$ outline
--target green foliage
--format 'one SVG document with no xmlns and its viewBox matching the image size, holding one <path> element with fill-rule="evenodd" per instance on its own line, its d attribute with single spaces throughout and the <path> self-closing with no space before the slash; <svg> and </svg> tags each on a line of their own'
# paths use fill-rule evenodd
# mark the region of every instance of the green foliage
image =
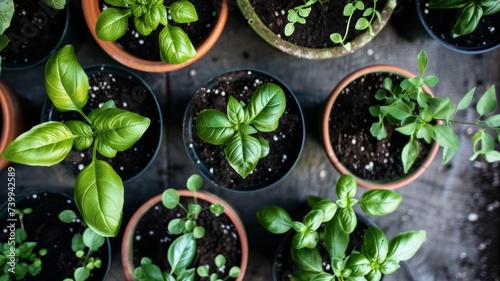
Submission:
<svg viewBox="0 0 500 281">
<path fill-rule="evenodd" d="M 413 257 L 425 240 L 425 231 L 410 231 L 398 234 L 389 241 L 383 232 L 378 227 L 369 227 L 364 235 L 361 249 L 354 249 L 349 254 L 347 251 L 350 235 L 359 223 L 353 207 L 359 204 L 364 213 L 371 216 L 381 216 L 386 215 L 396 210 L 402 198 L 398 193 L 388 190 L 371 190 L 364 192 L 358 200 L 354 198 L 357 188 L 354 178 L 349 175 L 342 175 L 336 182 L 336 193 L 339 199 L 334 202 L 328 199 L 310 196 L 307 201 L 311 209 L 304 217 L 302 221 L 294 221 L 285 209 L 275 206 L 264 207 L 257 212 L 257 217 L 261 225 L 271 233 L 280 234 L 290 230 L 294 231 L 291 255 L 299 270 L 293 273 L 291 280 L 371 280 L 376 281 L 381 279 L 382 274 L 391 274 L 399 268 L 399 263 Z M 324 271 L 323 261 L 320 252 L 321 247 L 329 254 L 330 265 L 333 272 Z"/>
<path fill-rule="evenodd" d="M 128 26 L 129 18 L 132 17 L 136 29 L 142 36 L 148 36 L 162 24 L 163 27 L 159 35 L 160 55 L 162 61 L 166 63 L 175 64 L 183 63 L 196 56 L 196 51 L 191 41 L 188 36 L 180 27 L 172 25 L 169 21 L 169 15 L 172 21 L 183 24 L 197 21 L 198 17 L 195 6 L 187 0 L 178 0 L 169 6 L 165 6 L 162 0 L 106 0 L 106 2 L 112 6 L 102 11 L 97 20 L 95 30 L 97 35 L 101 40 L 110 41 L 115 41 L 124 35 Z"/>
<path fill-rule="evenodd" d="M 24 228 L 24 224 L 23 220 L 25 215 L 29 215 L 32 211 L 31 207 L 23 210 L 14 209 L 13 214 L 17 216 L 20 227 L 17 227 L 17 223 L 12 227 L 8 227 L 9 232 L 15 235 L 9 235 L 9 239 L 4 243 L 0 243 L 0 280 L 2 281 L 21 280 L 28 276 L 37 276 L 42 270 L 42 257 L 47 254 L 47 249 L 40 249 L 36 250 L 38 243 L 28 241 L 28 234 Z"/>
<path fill-rule="evenodd" d="M 102 264 L 102 260 L 98 257 L 94 256 L 94 253 L 102 247 L 105 242 L 105 238 L 89 228 L 85 222 L 81 220 L 81 229 L 73 237 L 71 243 L 71 248 L 77 258 L 79 259 L 78 266 L 75 270 L 72 278 L 66 278 L 62 281 L 84 281 L 88 279 L 92 271 L 96 268 L 101 268 Z M 65 223 L 79 222 L 80 220 L 76 214 L 71 210 L 64 210 L 58 216 L 61 221 Z"/>
<path fill-rule="evenodd" d="M 434 9 L 453 9 L 460 10 L 460 14 L 451 31 L 455 37 L 472 33 L 477 27 L 483 16 L 491 15 L 500 11 L 500 0 L 431 0 L 428 7 Z"/>
<path fill-rule="evenodd" d="M 472 147 L 474 154 L 470 157 L 471 161 L 482 155 L 487 162 L 500 161 L 500 152 L 495 150 L 496 139 L 500 143 L 500 114 L 492 115 L 497 108 L 497 100 L 495 90 L 495 85 L 490 86 L 479 99 L 475 108 L 478 116 L 476 121 L 469 122 L 453 119 L 458 111 L 468 109 L 471 105 L 475 92 L 475 87 L 461 98 L 456 107 L 449 97 L 445 99 L 437 97 L 433 97 L 424 90 L 424 86 L 433 87 L 440 81 L 435 75 L 424 76 L 428 63 L 428 55 L 422 50 L 417 57 L 419 69 L 419 76 L 403 79 L 399 85 L 394 85 L 390 78 L 386 78 L 383 83 L 383 89 L 379 89 L 374 96 L 386 104 L 379 106 L 372 106 L 370 110 L 371 114 L 379 117 L 379 121 L 373 124 L 370 131 L 379 140 L 383 139 L 388 135 L 385 126 L 386 122 L 396 125 L 401 125 L 395 130 L 410 137 L 402 152 L 402 159 L 404 166 L 404 171 L 408 172 L 415 161 L 420 149 L 417 139 L 422 139 L 428 143 L 435 141 L 443 148 L 443 157 L 442 164 L 446 164 L 459 149 L 460 141 L 452 126 L 454 124 L 466 124 L 478 128 L 472 139 Z M 492 136 L 494 131 L 496 137 Z"/>
<path fill-rule="evenodd" d="M 47 62 L 45 70 L 45 84 L 48 96 L 58 111 L 76 111 L 84 118 L 85 122 L 72 120 L 66 122 L 50 121 L 37 125 L 14 140 L 3 152 L 2 157 L 13 162 L 29 165 L 46 166 L 51 166 L 63 161 L 73 148 L 81 150 L 92 146 L 93 154 L 92 162 L 79 173 L 75 182 L 75 202 L 83 218 L 91 229 L 103 236 L 116 236 L 121 223 L 124 198 L 124 189 L 122 179 L 107 162 L 96 159 L 97 152 L 106 157 L 111 158 L 115 156 L 117 152 L 129 149 L 145 132 L 151 123 L 149 119 L 134 113 L 116 108 L 112 100 L 107 102 L 101 107 L 93 110 L 87 116 L 82 110 L 87 103 L 89 92 L 89 83 L 87 75 L 77 59 L 72 45 L 67 45 L 51 56 Z"/>
<path fill-rule="evenodd" d="M 217 255 L 214 262 L 217 267 L 217 269 L 214 273 L 210 274 L 209 273 L 209 267 L 208 265 L 200 266 L 196 269 L 198 276 L 203 277 L 209 277 L 211 281 L 213 280 L 216 281 L 223 281 L 228 279 L 229 278 L 236 278 L 239 276 L 240 272 L 240 268 L 236 266 L 231 267 L 229 271 L 228 276 L 222 279 L 217 273 L 218 272 L 224 272 L 223 268 L 224 269 L 226 264 L 226 260 L 224 256 L 222 255 Z"/>
<path fill-rule="evenodd" d="M 258 87 L 252 95 L 249 101 L 248 105 L 237 101 L 232 95 L 229 99 L 227 106 L 227 115 L 219 110 L 211 109 L 202 110 L 198 115 L 196 119 L 196 130 L 199 137 L 203 140 L 214 145 L 223 145 L 226 158 L 233 169 L 241 176 L 245 178 L 254 170 L 260 158 L 267 156 L 269 152 L 269 143 L 262 137 L 251 136 L 258 132 L 271 132 L 277 129 L 280 118 L 284 112 L 286 107 L 286 98 L 282 88 L 273 83 L 265 83 Z"/>
<path fill-rule="evenodd" d="M 13 0 L 6 0 L 0 2 L 0 51 L 4 49 L 9 42 L 9 38 L 4 34 L 7 28 L 9 28 L 11 21 L 13 17 L 15 8 Z M 0 56 L 0 68 L 1 66 L 2 59 Z"/>
</svg>

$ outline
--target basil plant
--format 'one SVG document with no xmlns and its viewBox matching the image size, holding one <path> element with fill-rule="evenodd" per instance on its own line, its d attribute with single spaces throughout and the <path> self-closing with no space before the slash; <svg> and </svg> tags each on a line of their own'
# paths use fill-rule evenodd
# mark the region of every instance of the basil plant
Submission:
<svg viewBox="0 0 500 281">
<path fill-rule="evenodd" d="M 273 83 L 264 83 L 257 88 L 252 95 L 247 105 L 242 102 L 238 102 L 233 96 L 230 95 L 227 106 L 227 114 L 215 109 L 205 109 L 200 112 L 196 119 L 196 130 L 199 137 L 208 143 L 215 145 L 223 145 L 226 158 L 233 169 L 241 176 L 245 178 L 254 170 L 260 158 L 267 156 L 270 150 L 268 142 L 261 136 L 255 137 L 251 135 L 261 132 L 271 132 L 277 129 L 280 118 L 284 112 L 286 107 L 286 97 L 281 87 Z"/>
<path fill-rule="evenodd" d="M 364 213 L 370 216 L 381 216 L 386 215 L 396 210 L 402 199 L 401 195 L 392 190 L 370 190 L 363 193 L 359 200 L 355 198 L 357 187 L 355 179 L 349 175 L 341 175 L 336 183 L 336 194 L 339 199 L 335 201 L 325 198 L 308 196 L 308 204 L 311 208 L 301 221 L 295 221 L 286 210 L 277 206 L 264 207 L 257 212 L 257 217 L 260 223 L 265 229 L 274 234 L 282 234 L 293 230 L 293 236 L 290 255 L 298 270 L 293 273 L 290 280 L 328 281 L 361 280 L 378 281 L 385 275 L 394 273 L 400 266 L 400 262 L 408 260 L 414 256 L 425 240 L 427 233 L 423 230 L 402 232 L 394 236 L 389 240 L 380 228 L 371 226 L 363 234 L 363 241 L 360 249 L 348 249 L 349 242 L 358 223 L 357 215 L 354 210 L 355 205 L 359 205 Z M 328 252 L 328 260 L 324 261 L 321 252 Z M 325 266 L 325 261 L 330 266 Z"/>
<path fill-rule="evenodd" d="M 198 18 L 195 6 L 187 0 L 178 0 L 169 6 L 165 6 L 162 0 L 105 0 L 106 3 L 112 6 L 105 9 L 98 17 L 96 24 L 95 31 L 99 39 L 107 41 L 116 41 L 126 33 L 130 16 L 133 18 L 134 25 L 138 33 L 144 36 L 149 36 L 161 24 L 163 27 L 158 37 L 161 60 L 166 63 L 173 64 L 181 64 L 196 56 L 196 50 L 188 36 L 180 27 L 172 25 L 169 20 L 182 24 L 196 22 Z"/>
<path fill-rule="evenodd" d="M 114 157 L 118 151 L 124 151 L 131 147 L 144 133 L 150 125 L 150 119 L 128 111 L 117 108 L 112 100 L 86 114 L 82 110 L 87 102 L 89 94 L 89 80 L 84 70 L 77 59 L 72 45 L 67 45 L 49 57 L 45 69 L 45 85 L 48 96 L 56 109 L 62 112 L 75 111 L 79 113 L 85 121 L 69 120 L 64 123 L 57 121 L 48 121 L 35 126 L 15 139 L 3 152 L 2 157 L 10 161 L 22 164 L 41 166 L 51 166 L 63 161 L 73 148 L 83 150 L 92 147 L 92 162 L 79 172 L 75 182 L 74 198 L 77 206 L 84 220 L 90 228 L 100 235 L 108 237 L 117 235 L 121 223 L 124 200 L 124 188 L 122 180 L 112 166 L 105 161 L 97 159 L 97 153 L 109 158 Z"/>
</svg>

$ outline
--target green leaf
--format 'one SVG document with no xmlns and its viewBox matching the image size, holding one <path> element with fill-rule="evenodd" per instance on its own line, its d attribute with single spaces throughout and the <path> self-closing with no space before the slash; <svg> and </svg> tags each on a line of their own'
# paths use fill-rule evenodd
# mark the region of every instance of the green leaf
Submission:
<svg viewBox="0 0 500 281">
<path fill-rule="evenodd" d="M 127 5 L 127 0 L 105 0 L 103 1 L 113 6 L 118 7 L 127 7 L 128 3 Z"/>
<path fill-rule="evenodd" d="M 433 127 L 431 124 L 427 123 L 425 123 L 419 130 L 417 133 L 417 138 L 423 138 L 427 143 L 431 143 L 432 141 L 433 133 L 434 135 Z"/>
<path fill-rule="evenodd" d="M 200 190 L 203 185 L 203 180 L 201 176 L 197 174 L 193 174 L 187 179 L 186 184 L 187 189 L 194 192 Z"/>
<path fill-rule="evenodd" d="M 262 132 L 272 132 L 278 127 L 280 118 L 286 109 L 286 98 L 283 89 L 279 86 L 273 83 L 264 83 L 255 90 L 251 97 L 245 110 L 247 119 L 247 122 L 254 126 L 258 130 Z"/>
<path fill-rule="evenodd" d="M 81 121 L 74 120 L 70 120 L 65 123 L 65 124 L 73 133 L 73 134 L 78 136 L 74 141 L 74 145 L 77 150 L 84 150 L 88 148 L 92 145 L 94 139 L 93 136 L 93 131 L 91 126 Z"/>
<path fill-rule="evenodd" d="M 73 252 L 82 251 L 83 249 L 84 251 L 85 245 L 83 241 L 83 235 L 79 233 L 78 233 L 74 235 L 71 241 L 71 248 Z"/>
<path fill-rule="evenodd" d="M 215 203 L 211 205 L 210 206 L 210 210 L 213 214 L 218 215 L 222 214 L 223 212 L 224 214 L 224 206 L 219 203 Z"/>
<path fill-rule="evenodd" d="M 401 233 L 393 237 L 390 242 L 387 257 L 394 260 L 398 261 L 404 261 L 409 259 L 413 257 L 418 250 L 426 239 L 426 233 L 423 229 L 419 231 L 410 231 Z"/>
<path fill-rule="evenodd" d="M 190 2 L 185 0 L 181 0 L 175 2 L 170 5 L 170 13 L 171 15 L 173 20 L 179 23 L 187 23 L 194 22 L 198 20 L 198 17 L 195 6 Z"/>
<path fill-rule="evenodd" d="M 130 9 L 118 9 L 110 7 L 102 11 L 102 12 L 98 17 L 96 24 L 95 31 L 98 38 L 105 41 L 115 41 L 123 36 L 127 30 L 129 17 L 130 17 L 131 13 Z"/>
<path fill-rule="evenodd" d="M 325 248 L 333 259 L 334 257 L 338 258 L 344 258 L 347 248 L 349 240 L 349 234 L 343 231 L 340 225 L 340 221 L 337 216 L 334 219 L 325 224 L 324 234 Z"/>
<path fill-rule="evenodd" d="M 323 211 L 319 209 L 313 209 L 305 216 L 304 221 L 304 225 L 310 230 L 316 230 L 320 227 L 322 222 L 323 222 Z"/>
<path fill-rule="evenodd" d="M 28 236 L 26 230 L 21 228 L 19 228 L 15 230 L 15 241 L 17 244 L 21 244 L 22 243 L 26 240 Z M 37 245 L 35 244 L 37 243 L 33 244 L 33 247 Z M 7 245 L 9 244 L 5 244 L 3 245 Z"/>
<path fill-rule="evenodd" d="M 447 99 L 437 98 L 432 98 L 431 97 L 430 102 L 433 108 L 433 115 L 432 115 L 434 119 L 443 119 L 448 120 L 452 115 L 454 111 L 454 108 L 450 97 L 445 98 Z"/>
<path fill-rule="evenodd" d="M 444 147 L 443 152 L 443 159 L 441 164 L 443 165 L 449 162 L 454 155 L 458 150 L 458 144 L 456 148 L 448 147 Z M 457 135 L 452 136 L 452 137 L 457 144 L 459 143 L 459 140 Z"/>
<path fill-rule="evenodd" d="M 365 18 L 362 17 L 358 19 L 355 25 L 355 29 L 358 30 L 364 30 L 370 26 L 370 22 Z M 361 3 L 363 2 L 359 2 L 357 3 Z"/>
<path fill-rule="evenodd" d="M 419 143 L 413 138 L 411 138 L 407 144 L 404 147 L 402 151 L 402 155 L 401 155 L 403 163 L 404 168 L 404 172 L 407 173 L 415 161 L 418 156 L 419 152 Z"/>
<path fill-rule="evenodd" d="M 461 110 L 467 109 L 470 105 L 474 95 L 476 88 L 474 87 L 464 96 L 461 98 L 456 109 Z"/>
<path fill-rule="evenodd" d="M 476 28 L 483 14 L 483 10 L 479 4 L 471 3 L 464 8 L 452 29 L 452 33 L 457 36 L 469 34 L 473 32 Z"/>
<path fill-rule="evenodd" d="M 380 117 L 379 122 L 373 123 L 370 129 L 370 133 L 379 140 L 381 140 L 387 137 L 387 131 L 384 125 L 384 122 L 382 118 L 381 119 Z"/>
<path fill-rule="evenodd" d="M 313 205 L 313 210 L 321 210 L 323 214 L 322 215 L 322 222 L 327 222 L 331 220 L 335 214 L 337 210 L 337 205 L 333 202 L 327 199 L 323 199 L 317 203 Z"/>
<path fill-rule="evenodd" d="M 428 56 L 425 51 L 421 50 L 418 54 L 417 57 L 417 61 L 419 69 L 419 75 L 422 77 L 424 74 L 427 68 L 428 64 Z"/>
<path fill-rule="evenodd" d="M 70 210 L 63 210 L 58 216 L 58 217 L 62 222 L 69 223 L 73 222 L 77 217 L 77 216 L 74 211 Z"/>
<path fill-rule="evenodd" d="M 434 134 L 433 139 L 439 143 L 442 147 L 446 147 L 451 148 L 457 150 L 459 145 L 458 137 L 455 137 L 456 135 L 450 126 L 442 124 L 438 124 L 433 126 L 434 130 Z"/>
<path fill-rule="evenodd" d="M 104 156 L 109 158 L 113 158 L 116 156 L 117 152 L 117 150 L 116 150 L 102 142 L 101 140 L 97 139 L 94 144 L 97 151 Z"/>
<path fill-rule="evenodd" d="M 291 252 L 293 260 L 301 270 L 305 271 L 316 272 L 322 272 L 322 259 L 320 254 L 317 249 L 312 249 L 304 248 L 300 249 L 292 248 Z"/>
<path fill-rule="evenodd" d="M 274 234 L 283 234 L 291 229 L 291 225 L 293 221 L 287 211 L 280 207 L 276 206 L 268 206 L 261 209 L 257 211 L 257 217 L 260 223 L 265 229 Z"/>
<path fill-rule="evenodd" d="M 91 272 L 89 271 L 91 270 L 86 267 L 79 267 L 74 271 L 74 275 L 75 281 L 85 281 L 89 277 Z"/>
<path fill-rule="evenodd" d="M 43 0 L 44 3 L 48 6 L 52 8 L 57 10 L 61 10 L 65 8 L 66 2 L 66 0 Z"/>
<path fill-rule="evenodd" d="M 482 115 L 489 114 L 495 111 L 497 107 L 497 102 L 495 88 L 494 86 L 490 86 L 481 97 L 478 102 L 477 107 L 476 107 L 479 114 Z"/>
<path fill-rule="evenodd" d="M 235 266 L 233 266 L 232 268 L 231 266 L 229 273 L 229 277 L 233 278 L 237 278 L 240 274 L 241 271 L 239 267 Z"/>
<path fill-rule="evenodd" d="M 431 0 L 428 7 L 430 8 L 441 9 L 456 9 L 464 7 L 469 1 L 470 0 Z"/>
<path fill-rule="evenodd" d="M 294 23 L 298 21 L 299 16 L 297 12 L 293 9 L 290 9 L 289 11 L 288 9 L 287 20 L 289 23 Z"/>
<path fill-rule="evenodd" d="M 52 166 L 62 161 L 68 155 L 72 148 L 75 137 L 69 128 L 62 123 L 54 121 L 50 121 L 34 126 L 33 128 L 17 137 L 14 141 L 9 144 L 2 153 L 2 157 L 10 161 L 21 164 L 39 166 Z"/>
<path fill-rule="evenodd" d="M 208 277 L 209 269 L 207 265 L 203 265 L 205 266 L 199 266 L 197 269 L 197 274 L 201 277 Z"/>
<path fill-rule="evenodd" d="M 334 33 L 330 35 L 330 40 L 334 43 L 339 44 L 343 42 L 342 36 L 338 33 Z"/>
<path fill-rule="evenodd" d="M 353 176 L 345 174 L 343 174 L 337 179 L 336 186 L 336 193 L 339 198 L 353 198 L 356 194 L 357 188 L 357 184 Z"/>
<path fill-rule="evenodd" d="M 231 138 L 224 148 L 224 152 L 228 161 L 230 165 L 242 178 L 246 178 L 255 168 L 261 155 L 261 146 L 259 140 L 254 137 L 245 134 L 241 134 L 238 130 L 235 135 Z"/>
<path fill-rule="evenodd" d="M 270 147 L 268 142 L 262 137 L 260 136 L 257 138 L 261 146 L 261 151 L 260 158 L 264 158 L 265 157 L 269 154 L 270 150 Z"/>
<path fill-rule="evenodd" d="M 224 256 L 220 254 L 216 256 L 215 261 L 216 266 L 219 268 L 223 267 L 226 263 L 226 260 Z"/>
<path fill-rule="evenodd" d="M 148 128 L 151 122 L 149 118 L 141 116 L 135 113 L 116 108 L 108 108 L 99 112 L 92 120 L 92 122 L 96 130 L 95 137 L 110 147 L 118 151 L 123 151 L 129 149 L 133 144 L 139 140 Z"/>
<path fill-rule="evenodd" d="M 367 274 L 372 269 L 371 266 L 370 260 L 369 260 L 363 255 L 359 253 L 352 253 L 347 259 L 345 267 L 351 269 L 352 271 L 351 275 L 354 276 L 363 276 Z"/>
<path fill-rule="evenodd" d="M 7 28 L 9 28 L 15 10 L 14 1 L 12 0 L 8 0 L 4 1 L 0 1 L 0 34 L 4 34 Z"/>
<path fill-rule="evenodd" d="M 170 188 L 168 189 L 166 189 L 162 194 L 162 202 L 164 206 L 168 209 L 172 209 L 178 206 L 179 205 L 180 197 L 180 196 L 177 190 Z"/>
<path fill-rule="evenodd" d="M 382 216 L 391 213 L 396 210 L 402 200 L 402 196 L 396 192 L 389 190 L 369 190 L 363 193 L 359 201 L 360 206 L 365 214 L 372 216 Z"/>
<path fill-rule="evenodd" d="M 176 238 L 169 248 L 167 256 L 168 260 L 173 272 L 179 274 L 181 270 L 186 268 L 190 265 L 194 258 L 196 251 L 196 242 L 192 234 L 185 234 L 177 238 Z"/>
<path fill-rule="evenodd" d="M 81 109 L 86 105 L 88 98 L 89 83 L 88 78 L 83 68 L 78 61 L 73 46 L 71 45 L 67 45 L 62 48 L 50 56 L 45 67 L 45 87 L 49 98 L 52 102 L 57 110 L 64 112 L 69 111 L 76 111 L 81 112 Z"/>
<path fill-rule="evenodd" d="M 499 127 L 500 125 L 500 114 L 495 115 L 491 116 L 484 121 L 486 125 L 487 125 L 491 127 Z"/>
<path fill-rule="evenodd" d="M 341 208 L 338 213 L 339 224 L 342 230 L 347 233 L 352 233 L 354 230 L 357 224 L 357 218 L 353 208 L 349 207 L 350 208 Z"/>
<path fill-rule="evenodd" d="M 355 10 L 355 6 L 351 3 L 349 3 L 344 6 L 343 15 L 347 17 L 351 16 L 354 12 Z"/>
<path fill-rule="evenodd" d="M 243 108 L 241 104 L 232 96 L 230 96 L 228 101 L 227 108 L 227 115 L 229 122 L 233 125 L 237 125 L 241 124 L 245 121 L 245 117 Z"/>
<path fill-rule="evenodd" d="M 381 106 L 380 108 L 383 113 L 386 113 L 391 116 L 399 120 L 403 120 L 407 118 L 412 115 L 412 110 L 407 104 L 400 100 L 396 102 L 389 106 Z"/>
<path fill-rule="evenodd" d="M 484 157 L 486 161 L 491 163 L 493 162 L 500 161 L 500 152 L 493 150 L 484 153 L 483 157 Z"/>
<path fill-rule="evenodd" d="M 140 277 L 144 278 L 140 280 L 157 281 L 165 281 L 164 279 L 160 268 L 152 263 L 151 259 L 144 256 L 141 260 L 141 267 L 136 268 L 134 271 L 134 277 L 138 278 Z M 140 271 L 137 269 L 141 269 Z"/>
<path fill-rule="evenodd" d="M 185 229 L 185 224 L 184 220 L 179 218 L 175 218 L 175 219 L 170 220 L 167 227 L 168 231 L 172 233 L 173 234 L 178 235 L 182 233 Z"/>
<path fill-rule="evenodd" d="M 159 35 L 160 52 L 161 60 L 166 63 L 175 64 L 179 64 L 183 63 L 196 56 L 196 50 L 193 45 L 188 36 L 180 27 L 170 25 L 163 28 Z"/>
<path fill-rule="evenodd" d="M 287 23 L 285 26 L 284 33 L 286 36 L 290 36 L 294 33 L 295 29 L 295 27 L 293 23 Z"/>
<path fill-rule="evenodd" d="M 199 239 L 203 237 L 205 233 L 205 229 L 201 226 L 196 226 L 193 230 L 193 236 L 195 239 Z"/>
<path fill-rule="evenodd" d="M 213 109 L 206 109 L 201 111 L 198 115 L 196 119 L 196 127 L 197 135 L 203 140 L 211 144 L 218 145 L 224 145 L 232 138 L 235 133 L 235 129 L 233 128 L 231 123 L 228 118 L 223 112 Z"/>
<path fill-rule="evenodd" d="M 369 227 L 366 231 L 364 235 L 364 239 L 363 243 L 361 247 L 361 253 L 371 261 L 369 262 L 375 262 L 380 264 L 386 259 L 388 252 L 388 242 L 386 237 L 380 229 L 376 227 Z"/>
<path fill-rule="evenodd" d="M 484 0 L 479 2 L 481 3 L 480 4 L 483 9 L 484 12 L 483 15 L 492 15 L 496 13 L 500 12 L 500 1 L 496 0 Z"/>
<path fill-rule="evenodd" d="M 418 127 L 416 123 L 410 123 L 406 125 L 401 127 L 397 127 L 395 130 L 405 135 L 409 136 L 414 135 L 417 128 Z"/>
<path fill-rule="evenodd" d="M 144 36 L 148 36 L 157 28 L 160 23 L 161 18 L 162 14 L 166 13 L 166 9 L 164 6 L 160 8 L 152 7 L 144 12 L 141 16 L 133 16 L 134 25 L 139 34 Z"/>
<path fill-rule="evenodd" d="M 439 82 L 439 78 L 437 76 L 433 75 L 429 75 L 429 76 L 424 77 L 423 82 L 426 86 L 430 87 L 434 87 Z"/>
<path fill-rule="evenodd" d="M 83 218 L 89 227 L 101 236 L 112 237 L 116 236 L 119 230 L 122 218 L 122 213 L 124 201 L 124 190 L 123 183 L 120 177 L 107 162 L 95 159 L 91 163 L 78 174 L 75 184 L 75 202 Z"/>
<path fill-rule="evenodd" d="M 98 234 L 90 228 L 86 228 L 83 234 L 83 241 L 86 247 L 88 247 L 91 251 L 95 251 L 99 249 L 105 242 L 105 238 L 102 236 Z"/>
<path fill-rule="evenodd" d="M 399 269 L 400 267 L 399 262 L 396 261 L 391 259 L 386 259 L 382 264 L 380 267 L 380 271 L 384 274 L 388 275 L 393 273 Z"/>
</svg>

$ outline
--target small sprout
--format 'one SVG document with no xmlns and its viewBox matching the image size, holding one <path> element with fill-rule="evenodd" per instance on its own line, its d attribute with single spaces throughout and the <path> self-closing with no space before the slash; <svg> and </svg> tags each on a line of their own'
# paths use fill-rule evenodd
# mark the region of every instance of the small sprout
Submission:
<svg viewBox="0 0 500 281">
<path fill-rule="evenodd" d="M 194 174 L 188 178 L 186 185 L 187 189 L 194 192 L 200 190 L 203 184 L 203 180 L 200 175 L 196 174 Z"/>
</svg>

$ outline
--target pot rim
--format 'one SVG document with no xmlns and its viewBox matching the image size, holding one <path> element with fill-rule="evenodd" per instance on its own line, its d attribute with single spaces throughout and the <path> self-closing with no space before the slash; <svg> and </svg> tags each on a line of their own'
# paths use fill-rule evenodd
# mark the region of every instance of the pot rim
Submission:
<svg viewBox="0 0 500 281">
<path fill-rule="evenodd" d="M 130 219 L 125 229 L 121 245 L 121 261 L 126 280 L 133 281 L 133 272 L 135 268 L 132 261 L 133 257 L 133 247 L 134 233 L 138 223 L 144 214 L 156 204 L 162 202 L 162 194 L 158 194 L 145 202 L 136 210 Z M 225 200 L 216 195 L 203 190 L 196 191 L 197 198 L 211 203 L 220 203 L 224 208 L 224 212 L 230 219 L 236 227 L 239 237 L 241 245 L 241 263 L 240 268 L 241 272 L 236 281 L 242 281 L 244 277 L 247 268 L 249 251 L 248 240 L 244 225 L 237 211 Z M 193 197 L 193 192 L 183 189 L 178 191 L 181 197 Z"/>
<path fill-rule="evenodd" d="M 87 26 L 94 39 L 103 50 L 117 62 L 133 69 L 148 72 L 168 72 L 178 70 L 194 63 L 207 54 L 220 37 L 227 21 L 228 15 L 228 0 L 222 0 L 218 17 L 211 31 L 201 44 L 196 49 L 197 55 L 193 58 L 181 64 L 168 64 L 161 61 L 152 61 L 143 59 L 133 56 L 121 48 L 116 42 L 104 41 L 98 38 L 95 30 L 97 19 L 100 13 L 99 2 L 98 0 L 82 0 L 82 9 Z"/>
<path fill-rule="evenodd" d="M 391 182 L 380 182 L 363 179 L 352 173 L 343 165 L 337 157 L 334 150 L 331 145 L 329 131 L 329 117 L 332 111 L 333 105 L 337 97 L 343 89 L 354 80 L 367 74 L 379 72 L 389 72 L 397 74 L 404 77 L 411 77 L 416 76 L 411 72 L 398 66 L 383 64 L 363 67 L 352 72 L 340 81 L 331 92 L 331 93 L 324 108 L 322 120 L 322 141 L 327 155 L 330 161 L 340 174 L 350 174 L 355 178 L 358 185 L 370 189 L 397 189 L 410 183 L 419 177 L 432 163 L 439 149 L 439 145 L 437 142 L 433 142 L 429 154 L 421 166 L 416 169 L 413 173 L 409 174 L 402 178 Z M 426 86 L 424 86 L 425 91 L 430 94 L 433 95 L 432 91 Z"/>
</svg>

